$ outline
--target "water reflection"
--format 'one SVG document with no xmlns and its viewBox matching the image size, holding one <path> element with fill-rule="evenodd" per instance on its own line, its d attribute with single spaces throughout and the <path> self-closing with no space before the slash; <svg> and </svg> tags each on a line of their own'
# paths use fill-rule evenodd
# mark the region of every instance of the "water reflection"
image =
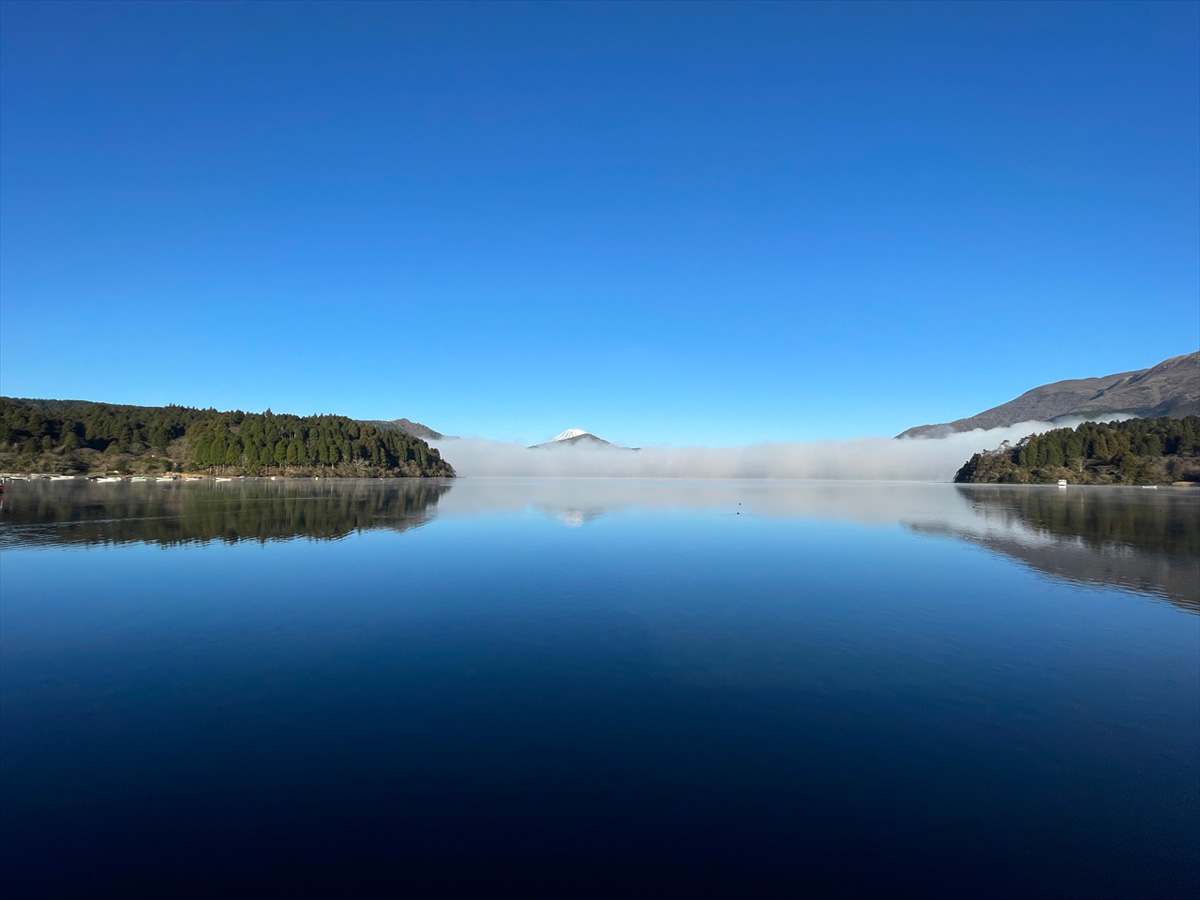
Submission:
<svg viewBox="0 0 1200 900">
<path fill-rule="evenodd" d="M 849 521 L 865 524 L 895 523 L 901 520 L 970 516 L 969 507 L 949 484 L 788 481 L 763 479 L 739 481 L 605 479 L 457 478 L 454 494 L 447 496 L 441 505 L 443 516 L 486 515 L 532 511 L 572 526 L 586 525 L 610 516 L 632 512 L 738 515 L 753 517 L 802 517 Z"/>
<path fill-rule="evenodd" d="M 168 546 L 193 543 L 283 540 L 298 537 L 331 541 L 359 531 L 384 528 L 402 532 L 424 524 L 435 516 L 438 500 L 449 490 L 451 482 L 431 479 L 355 480 L 325 480 L 319 481 L 173 482 L 93 484 L 83 481 L 17 483 L 10 485 L 0 516 L 0 547 L 51 545 L 99 545 L 143 542 Z"/>
<path fill-rule="evenodd" d="M 906 523 L 914 532 L 951 536 L 1004 555 L 1059 580 L 1095 586 L 1111 586 L 1160 596 L 1189 611 L 1200 611 L 1200 499 L 1193 490 L 1166 490 L 1146 491 L 1136 488 L 1082 488 L 1059 491 L 1053 488 L 1017 486 L 959 486 L 955 489 L 973 514 L 971 518 Z"/>
<path fill-rule="evenodd" d="M 327 541 L 372 528 L 404 532 L 434 518 L 533 514 L 585 529 L 622 514 L 740 516 L 744 522 L 758 518 L 801 518 L 850 522 L 871 526 L 901 526 L 917 534 L 950 537 L 980 546 L 1060 580 L 1132 590 L 1164 598 L 1187 610 L 1200 611 L 1200 490 L 1099 487 L 1062 489 L 1043 486 L 957 486 L 941 484 L 774 481 L 648 481 L 632 479 L 476 479 L 453 482 L 427 479 L 98 484 L 83 482 L 13 483 L 0 513 L 0 547 L 58 544 L 114 544 L 142 542 L 170 545 L 212 541 L 273 540 L 303 537 Z"/>
<path fill-rule="evenodd" d="M 941 484 L 806 482 L 802 481 L 676 482 L 605 479 L 470 479 L 443 503 L 443 515 L 481 515 L 532 511 L 574 527 L 588 526 L 606 516 L 637 511 L 659 513 L 680 512 L 748 517 L 800 517 L 878 525 L 899 524 L 917 534 L 952 537 L 996 552 L 1058 580 L 1125 589 L 1165 598 L 1183 609 L 1200 612 L 1200 491 L 1189 489 L 1146 490 L 1136 487 L 1091 487 L 1060 490 L 1052 486 L 960 486 Z"/>
</svg>

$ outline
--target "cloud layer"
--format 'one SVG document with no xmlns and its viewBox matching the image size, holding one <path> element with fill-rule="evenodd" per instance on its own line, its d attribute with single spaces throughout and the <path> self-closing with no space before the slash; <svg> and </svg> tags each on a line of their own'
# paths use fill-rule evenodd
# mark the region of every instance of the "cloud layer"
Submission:
<svg viewBox="0 0 1200 900">
<path fill-rule="evenodd" d="M 975 452 L 996 447 L 1005 440 L 1014 441 L 1033 433 L 1063 427 L 1065 423 L 1026 422 L 1003 428 L 966 432 L 935 439 L 895 439 L 878 435 L 847 440 L 794 443 L 769 442 L 736 447 L 646 447 L 635 452 L 618 448 L 563 445 L 531 450 L 523 445 L 480 439 L 447 439 L 433 442 L 461 476 L 592 477 L 755 479 L 824 479 L 950 482 L 958 468 Z"/>
</svg>

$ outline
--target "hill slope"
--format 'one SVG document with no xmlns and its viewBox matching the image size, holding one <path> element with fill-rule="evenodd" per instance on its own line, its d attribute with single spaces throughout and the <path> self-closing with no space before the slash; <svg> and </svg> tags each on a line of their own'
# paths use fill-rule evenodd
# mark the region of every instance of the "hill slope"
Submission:
<svg viewBox="0 0 1200 900">
<path fill-rule="evenodd" d="M 423 424 L 404 418 L 393 420 L 359 420 L 365 423 L 386 431 L 394 430 L 425 441 L 441 439 L 447 437 Z"/>
<path fill-rule="evenodd" d="M 1001 427 L 1027 421 L 1051 421 L 1066 417 L 1084 417 L 1098 420 L 1121 413 L 1142 417 L 1200 415 L 1200 351 L 1166 360 L 1148 369 L 1115 374 L 1102 377 L 1060 381 L 1035 388 L 1008 402 L 970 417 L 943 424 L 917 426 L 900 433 L 899 438 L 935 438 L 958 432 Z"/>
</svg>

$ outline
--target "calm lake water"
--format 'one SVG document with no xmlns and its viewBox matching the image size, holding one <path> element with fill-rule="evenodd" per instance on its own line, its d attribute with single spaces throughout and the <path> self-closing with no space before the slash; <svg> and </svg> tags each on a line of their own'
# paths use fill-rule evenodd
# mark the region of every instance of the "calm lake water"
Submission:
<svg viewBox="0 0 1200 900">
<path fill-rule="evenodd" d="M 459 481 L 10 485 L 0 512 L 0 886 L 5 898 L 284 894 L 295 896 L 612 895 L 897 895 L 984 897 L 1189 897 L 1200 888 L 1200 490 L 750 482 L 669 483 L 463 479 Z"/>
</svg>

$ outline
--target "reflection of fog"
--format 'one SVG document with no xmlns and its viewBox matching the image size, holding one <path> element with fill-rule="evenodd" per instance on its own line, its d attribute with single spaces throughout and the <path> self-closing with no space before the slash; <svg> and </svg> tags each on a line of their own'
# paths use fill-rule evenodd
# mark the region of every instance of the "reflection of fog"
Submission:
<svg viewBox="0 0 1200 900">
<path fill-rule="evenodd" d="M 1082 487 L 1060 490 L 1052 486 L 1010 486 L 790 481 L 691 482 L 606 479 L 473 478 L 460 480 L 439 506 L 442 516 L 464 516 L 535 511 L 577 528 L 605 514 L 632 511 L 846 520 L 869 525 L 899 524 L 919 534 L 951 537 L 981 546 L 1059 579 L 1152 593 L 1188 609 L 1200 609 L 1200 491 L 1185 489 L 1144 490 L 1130 487 Z"/>
<path fill-rule="evenodd" d="M 731 482 L 627 479 L 548 479 L 500 477 L 457 479 L 454 490 L 443 499 L 439 508 L 442 515 L 484 515 L 534 510 L 559 518 L 570 512 L 572 522 L 588 522 L 604 514 L 627 511 L 708 513 L 777 517 L 801 516 L 883 524 L 906 518 L 972 518 L 969 505 L 952 485 L 879 482 L 872 483 L 752 480 Z"/>
</svg>

